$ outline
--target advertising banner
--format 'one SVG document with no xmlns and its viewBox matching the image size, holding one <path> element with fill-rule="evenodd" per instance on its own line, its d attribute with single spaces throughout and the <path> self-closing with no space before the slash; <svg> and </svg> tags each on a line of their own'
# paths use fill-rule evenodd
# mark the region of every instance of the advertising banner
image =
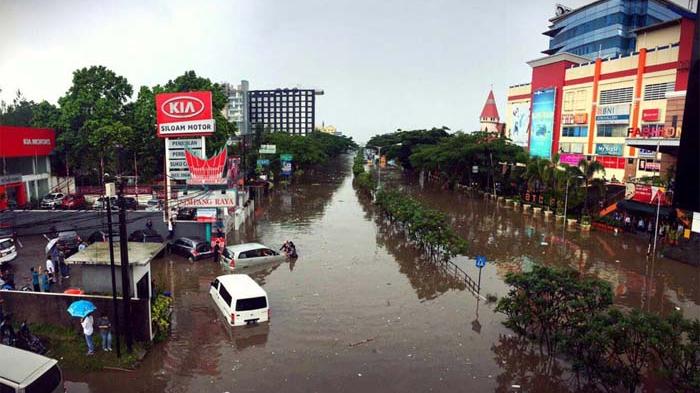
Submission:
<svg viewBox="0 0 700 393">
<path fill-rule="evenodd" d="M 216 190 L 207 192 L 195 191 L 189 191 L 186 196 L 182 191 L 178 193 L 178 197 L 176 203 L 178 207 L 183 208 L 187 207 L 194 208 L 214 208 L 219 207 L 223 208 L 234 207 L 236 206 L 237 194 L 236 190 L 228 190 L 224 193 L 221 191 Z"/>
<path fill-rule="evenodd" d="M 630 119 L 630 104 L 617 104 L 615 105 L 606 105 L 598 106 L 596 116 L 596 122 L 599 124 L 628 124 Z"/>
<path fill-rule="evenodd" d="M 648 158 L 655 159 L 656 157 L 656 152 L 655 150 L 651 150 L 645 149 L 640 148 L 638 151 L 638 157 L 641 158 Z"/>
<path fill-rule="evenodd" d="M 648 160 L 640 159 L 639 162 L 639 170 L 645 171 L 660 172 L 660 164 L 659 162 L 655 162 L 652 160 Z"/>
<path fill-rule="evenodd" d="M 0 125 L 0 157 L 25 157 L 44 156 L 49 155 L 55 146 L 55 134 L 54 129 L 5 126 Z"/>
<path fill-rule="evenodd" d="M 659 120 L 660 115 L 660 111 L 657 107 L 656 109 L 644 109 L 642 112 L 642 121 L 645 122 L 654 122 Z"/>
<path fill-rule="evenodd" d="M 660 198 L 660 203 L 663 205 L 668 205 L 670 204 L 665 195 L 665 188 L 643 184 L 637 184 L 627 183 L 625 195 L 626 199 L 630 199 L 638 202 L 650 204 L 655 204 L 659 202 L 656 198 Z"/>
<path fill-rule="evenodd" d="M 188 184 L 199 185 L 214 185 L 227 184 L 227 179 L 223 177 L 223 173 L 224 167 L 227 161 L 227 148 L 225 147 L 211 158 L 198 157 L 189 150 L 185 150 L 186 163 L 190 173 L 190 178 L 186 180 Z"/>
<path fill-rule="evenodd" d="M 236 187 L 239 176 L 240 161 L 240 157 L 230 157 L 228 160 L 227 177 L 226 175 L 227 181 L 227 187 L 232 188 Z"/>
<path fill-rule="evenodd" d="M 291 176 L 292 172 L 292 162 L 290 161 L 282 161 L 281 164 L 281 169 L 282 175 L 287 176 Z"/>
<path fill-rule="evenodd" d="M 190 173 L 186 158 L 186 150 L 199 157 L 203 157 L 202 148 L 202 138 L 172 139 L 166 139 L 166 158 L 168 161 L 168 175 L 171 179 L 180 180 L 185 180 L 190 178 Z"/>
<path fill-rule="evenodd" d="M 529 150 L 530 148 L 530 155 L 545 158 L 550 158 L 551 154 L 554 122 L 555 98 L 556 92 L 554 88 L 536 91 L 533 95 L 532 115 Z"/>
<path fill-rule="evenodd" d="M 560 156 L 559 161 L 561 164 L 565 164 L 576 167 L 579 163 L 585 157 L 581 154 L 567 153 L 561 153 Z"/>
<path fill-rule="evenodd" d="M 528 147 L 528 126 L 530 111 L 530 103 L 519 103 L 512 106 L 512 125 L 510 131 L 510 138 L 513 142 L 515 144 L 522 147 Z"/>
<path fill-rule="evenodd" d="M 195 92 L 167 93 L 157 94 L 155 98 L 156 108 L 157 131 L 159 137 L 194 136 L 207 136 L 212 134 L 215 130 L 215 123 L 213 119 L 212 102 L 212 96 L 210 91 L 199 91 Z"/>
<path fill-rule="evenodd" d="M 597 143 L 595 151 L 596 155 L 618 156 L 622 156 L 623 152 L 623 144 L 622 144 Z"/>
</svg>

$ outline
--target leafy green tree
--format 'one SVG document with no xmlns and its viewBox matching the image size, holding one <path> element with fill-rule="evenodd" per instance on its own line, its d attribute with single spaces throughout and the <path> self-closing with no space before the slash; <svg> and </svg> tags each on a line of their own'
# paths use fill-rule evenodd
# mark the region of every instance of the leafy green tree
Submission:
<svg viewBox="0 0 700 393">
<path fill-rule="evenodd" d="M 412 164 L 409 158 L 416 148 L 421 145 L 433 145 L 439 142 L 443 138 L 448 136 L 449 128 L 443 126 L 440 128 L 433 128 L 429 130 L 418 130 L 406 131 L 398 130 L 393 133 L 373 136 L 366 144 L 367 148 L 374 147 L 388 147 L 387 149 L 383 149 L 382 152 L 389 159 L 396 159 L 405 169 L 412 169 Z"/>
<path fill-rule="evenodd" d="M 19 89 L 17 92 L 11 104 L 0 107 L 0 125 L 19 126 L 27 127 L 31 125 L 33 115 L 33 111 L 36 105 L 33 101 L 26 99 Z"/>
<path fill-rule="evenodd" d="M 217 151 L 224 146 L 229 138 L 235 135 L 236 127 L 234 123 L 229 123 L 223 116 L 222 111 L 227 103 L 228 99 L 222 85 L 213 82 L 208 78 L 198 76 L 195 71 L 190 70 L 172 80 L 170 80 L 161 88 L 165 92 L 209 91 L 212 91 L 212 101 L 213 115 L 216 125 L 216 129 L 213 135 L 208 138 L 208 143 L 207 150 L 211 152 Z M 160 86 L 155 86 L 154 91 L 161 92 Z"/>
<path fill-rule="evenodd" d="M 585 185 L 584 214 L 589 214 L 589 189 L 592 187 L 596 189 L 599 195 L 605 194 L 605 180 L 594 177 L 598 174 L 605 174 L 605 168 L 599 161 L 589 161 L 586 159 L 581 159 L 578 165 L 579 172 L 576 175 L 584 177 Z"/>
<path fill-rule="evenodd" d="M 103 181 L 104 174 L 108 166 L 116 172 L 117 144 L 123 142 L 121 138 L 114 140 L 115 133 L 130 132 L 123 107 L 133 92 L 132 87 L 125 78 L 102 66 L 93 66 L 76 70 L 73 74 L 72 86 L 59 100 L 61 115 L 59 119 L 60 128 L 57 137 L 57 151 L 59 155 L 66 157 L 66 166 L 76 169 L 85 175 L 92 173 L 99 167 L 99 182 Z M 106 138 L 102 133 L 109 133 Z"/>
</svg>

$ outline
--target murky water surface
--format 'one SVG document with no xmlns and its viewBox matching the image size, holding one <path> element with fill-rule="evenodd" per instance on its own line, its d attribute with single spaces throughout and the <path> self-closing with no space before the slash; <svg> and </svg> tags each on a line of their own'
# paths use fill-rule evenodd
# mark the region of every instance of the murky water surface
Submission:
<svg viewBox="0 0 700 393">
<path fill-rule="evenodd" d="M 153 271 L 159 286 L 172 292 L 175 300 L 172 338 L 153 349 L 137 372 L 105 372 L 82 375 L 67 373 L 69 392 L 235 392 L 349 392 L 508 391 L 572 392 L 571 382 L 554 363 L 542 362 L 539 355 L 501 325 L 502 316 L 493 313 L 493 305 L 479 301 L 449 271 L 428 262 L 398 233 L 376 216 L 370 202 L 360 197 L 352 187 L 351 158 L 346 156 L 322 172 L 309 177 L 304 183 L 275 193 L 258 205 L 254 220 L 231 242 L 256 241 L 278 248 L 288 238 L 296 243 L 301 257 L 294 263 L 285 262 L 249 272 L 268 292 L 272 310 L 271 323 L 252 328 L 232 329 L 225 326 L 207 292 L 211 279 L 226 272 L 209 260 L 192 264 L 173 256 L 154 262 Z M 467 195 L 427 188 L 422 191 L 405 181 L 397 171 L 382 174 L 392 187 L 402 186 L 433 206 L 449 213 L 454 225 L 469 242 L 472 255 L 483 254 L 490 260 L 482 275 L 482 294 L 504 295 L 508 290 L 501 280 L 506 272 L 526 269 L 534 262 L 569 266 L 612 282 L 618 305 L 666 313 L 678 306 L 690 317 L 700 318 L 700 270 L 668 259 L 646 260 L 646 239 L 595 232 L 586 235 L 562 231 L 562 227 Z M 478 274 L 472 260 L 463 256 L 455 262 L 474 278 Z"/>
</svg>

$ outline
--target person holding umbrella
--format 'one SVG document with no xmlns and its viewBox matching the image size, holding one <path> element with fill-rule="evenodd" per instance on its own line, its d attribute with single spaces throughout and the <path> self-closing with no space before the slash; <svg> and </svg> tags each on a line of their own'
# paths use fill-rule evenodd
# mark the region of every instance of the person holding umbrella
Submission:
<svg viewBox="0 0 700 393">
<path fill-rule="evenodd" d="M 94 304 L 86 300 L 80 300 L 72 303 L 67 310 L 71 316 L 81 318 L 81 324 L 88 348 L 87 356 L 91 356 L 94 355 L 94 345 L 92 337 L 94 332 L 93 326 L 94 322 L 93 318 L 91 314 L 97 309 Z"/>
</svg>

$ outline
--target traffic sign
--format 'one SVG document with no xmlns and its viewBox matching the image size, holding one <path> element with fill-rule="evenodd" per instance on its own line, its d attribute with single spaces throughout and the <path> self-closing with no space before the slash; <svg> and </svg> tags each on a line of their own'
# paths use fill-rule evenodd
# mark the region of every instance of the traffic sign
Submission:
<svg viewBox="0 0 700 393">
<path fill-rule="evenodd" d="M 475 264 L 477 268 L 482 268 L 486 266 L 486 264 L 487 260 L 485 256 L 479 255 L 477 255 L 476 258 Z"/>
</svg>

